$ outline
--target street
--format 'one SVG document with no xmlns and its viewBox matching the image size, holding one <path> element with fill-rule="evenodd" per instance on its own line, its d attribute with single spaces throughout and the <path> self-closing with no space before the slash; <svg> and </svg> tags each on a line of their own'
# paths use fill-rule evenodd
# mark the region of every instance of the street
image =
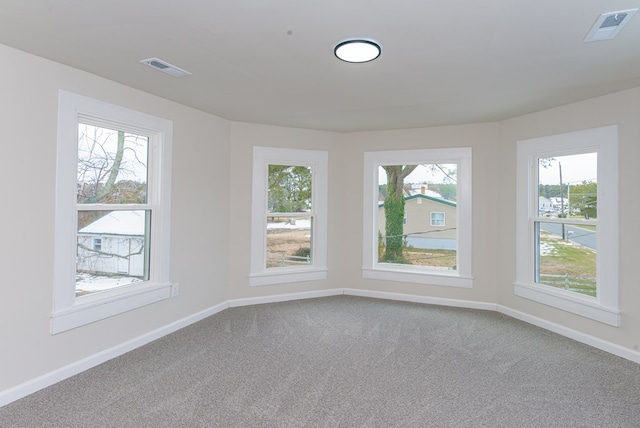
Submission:
<svg viewBox="0 0 640 428">
<path fill-rule="evenodd" d="M 590 230 L 571 225 L 565 225 L 565 232 L 568 240 L 587 247 L 596 250 L 596 233 Z M 555 223 L 547 223 L 541 222 L 540 225 L 541 229 L 554 234 L 558 236 L 562 236 L 562 225 Z"/>
</svg>

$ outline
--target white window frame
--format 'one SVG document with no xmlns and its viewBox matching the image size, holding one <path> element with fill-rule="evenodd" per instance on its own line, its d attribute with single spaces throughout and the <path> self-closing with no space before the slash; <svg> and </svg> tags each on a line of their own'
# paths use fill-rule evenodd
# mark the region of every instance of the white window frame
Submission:
<svg viewBox="0 0 640 428">
<path fill-rule="evenodd" d="M 430 212 L 430 226 L 446 226 L 446 214 L 443 212 Z M 434 221 L 434 214 L 441 214 L 442 216 L 442 224 L 435 224 Z"/>
<path fill-rule="evenodd" d="M 327 279 L 327 229 L 328 177 L 328 151 L 280 148 L 254 146 L 253 151 L 252 206 L 251 255 L 249 281 L 251 286 L 257 286 Z M 266 268 L 267 215 L 268 169 L 269 165 L 309 166 L 312 170 L 312 212 L 313 218 L 311 250 L 312 258 L 312 265 Z"/>
<path fill-rule="evenodd" d="M 56 334 L 178 295 L 178 284 L 170 284 L 170 251 L 171 162 L 173 125 L 171 121 L 94 99 L 60 90 L 59 94 L 58 113 L 57 158 L 55 214 L 55 239 L 53 311 L 51 317 L 51 333 Z M 79 207 L 76 200 L 78 141 L 78 125 L 80 121 L 97 125 L 102 124 L 149 137 L 150 154 L 148 184 L 149 192 L 147 205 L 153 206 L 153 215 L 151 228 L 150 271 L 148 280 L 102 292 L 76 297 L 76 283 L 77 211 Z M 132 204 L 130 209 L 139 209 L 136 204 Z"/>
<path fill-rule="evenodd" d="M 457 148 L 364 152 L 364 159 L 363 264 L 363 278 L 467 288 L 473 287 L 472 268 L 472 149 L 468 147 Z M 436 164 L 457 163 L 457 271 L 441 271 L 433 269 L 426 269 L 413 266 L 378 263 L 378 198 L 379 190 L 378 171 L 380 166 L 393 165 Z"/>
<path fill-rule="evenodd" d="M 516 295 L 613 326 L 620 326 L 620 317 L 618 297 L 618 256 L 619 252 L 618 239 L 618 142 L 617 125 L 603 127 L 537 138 L 517 142 L 517 251 L 516 278 L 514 289 Z M 597 289 L 596 298 L 534 282 L 535 274 L 535 251 L 534 222 L 544 221 L 538 212 L 538 159 L 566 155 L 585 153 L 597 152 L 597 206 L 596 253 Z"/>
</svg>

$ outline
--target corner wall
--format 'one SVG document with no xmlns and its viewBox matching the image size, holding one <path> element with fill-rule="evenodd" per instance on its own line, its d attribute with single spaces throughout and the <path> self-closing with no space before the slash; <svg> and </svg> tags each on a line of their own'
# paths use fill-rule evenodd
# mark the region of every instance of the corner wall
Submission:
<svg viewBox="0 0 640 428">
<path fill-rule="evenodd" d="M 229 241 L 229 122 L 218 118 L 57 63 L 0 45 L 0 63 L 12 65 L 0 68 L 0 115 L 2 126 L 2 149 L 0 175 L 2 249 L 0 256 L 0 344 L 0 392 L 34 379 L 129 341 L 227 300 L 229 258 L 225 243 Z M 49 331 L 52 306 L 54 217 L 58 89 L 87 96 L 172 120 L 174 124 L 171 240 L 171 280 L 180 284 L 180 296 L 52 336 Z"/>
<path fill-rule="evenodd" d="M 236 122 L 231 122 L 231 166 L 230 177 L 231 185 L 230 206 L 230 239 L 228 248 L 231 256 L 230 264 L 229 299 L 243 299 L 274 295 L 325 290 L 339 287 L 340 278 L 338 266 L 342 263 L 338 258 L 339 249 L 343 242 L 341 238 L 341 220 L 340 197 L 344 190 L 344 171 L 342 167 L 342 158 L 341 134 L 330 132 L 309 130 Z M 328 247 L 328 279 L 320 281 L 310 281 L 278 285 L 256 286 L 249 286 L 251 231 L 253 146 L 322 150 L 327 151 L 329 156 L 329 193 L 328 222 L 329 226 Z"/>
<path fill-rule="evenodd" d="M 498 124 L 489 123 L 454 126 L 345 134 L 342 149 L 342 160 L 350 166 L 345 170 L 348 195 L 342 202 L 343 212 L 350 214 L 342 219 L 353 240 L 350 252 L 342 245 L 342 260 L 348 260 L 348 265 L 344 266 L 344 286 L 348 288 L 443 298 L 482 302 L 495 302 L 497 290 L 495 266 L 497 250 L 494 233 L 497 228 L 495 209 L 499 197 L 494 190 L 498 182 L 499 169 L 495 166 L 494 155 L 497 147 L 499 131 Z M 362 278 L 363 208 L 363 171 L 364 153 L 368 151 L 472 147 L 472 268 L 474 284 L 472 289 L 375 280 Z"/>
<path fill-rule="evenodd" d="M 640 193 L 637 188 L 640 181 L 640 169 L 637 162 L 640 157 L 640 88 L 628 90 L 504 121 L 500 125 L 500 142 L 495 156 L 496 164 L 501 165 L 501 178 L 497 188 L 502 202 L 496 212 L 502 232 L 497 234 L 499 257 L 502 263 L 498 272 L 498 298 L 497 303 L 506 307 L 615 344 L 637 352 L 640 346 L 640 290 L 637 271 L 640 236 L 638 217 L 640 210 Z M 604 126 L 618 124 L 619 142 L 619 247 L 619 274 L 621 325 L 617 328 L 515 296 L 513 290 L 516 259 L 515 254 L 516 182 L 516 141 Z"/>
<path fill-rule="evenodd" d="M 343 134 L 230 122 L 124 86 L 102 78 L 0 45 L 0 61 L 11 66 L 0 69 L 0 117 L 2 121 L 2 167 L 0 173 L 2 249 L 0 253 L 0 339 L 4 350 L 0 354 L 0 392 L 129 341 L 234 299 L 247 299 L 291 293 L 341 289 L 394 293 L 495 304 L 636 351 L 640 343 L 640 290 L 635 269 L 640 233 L 636 217 L 640 210 L 640 197 L 636 188 L 640 180 L 640 88 L 617 93 L 497 123 L 404 130 Z M 52 306 L 55 160 L 57 123 L 57 95 L 59 88 L 174 120 L 171 267 L 171 280 L 180 283 L 180 296 L 51 337 L 49 322 Z M 620 274 L 622 327 L 610 327 L 514 296 L 512 285 L 515 275 L 515 144 L 517 140 L 618 123 L 620 136 Z M 473 150 L 473 264 L 474 288 L 469 290 L 362 279 L 363 155 L 364 151 L 472 146 Z M 252 145 L 316 149 L 329 151 L 329 277 L 324 281 L 257 287 L 248 286 L 250 229 Z"/>
</svg>

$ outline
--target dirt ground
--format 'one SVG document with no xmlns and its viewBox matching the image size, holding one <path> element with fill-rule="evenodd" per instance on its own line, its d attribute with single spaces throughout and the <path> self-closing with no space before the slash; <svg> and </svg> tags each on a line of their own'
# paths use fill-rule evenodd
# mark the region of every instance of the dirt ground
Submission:
<svg viewBox="0 0 640 428">
<path fill-rule="evenodd" d="M 293 255 L 301 248 L 310 248 L 310 229 L 295 229 L 291 230 L 283 229 L 269 229 L 267 235 L 267 252 L 271 253 Z"/>
<path fill-rule="evenodd" d="M 413 265 L 436 267 L 455 268 L 457 261 L 457 255 L 455 251 L 443 250 L 427 250 L 417 251 L 405 250 L 404 253 L 406 259 L 412 262 Z"/>
</svg>

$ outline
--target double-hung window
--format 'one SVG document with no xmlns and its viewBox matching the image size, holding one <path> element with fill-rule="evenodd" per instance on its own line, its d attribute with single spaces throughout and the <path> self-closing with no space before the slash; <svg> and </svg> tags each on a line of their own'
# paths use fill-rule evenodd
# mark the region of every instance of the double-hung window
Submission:
<svg viewBox="0 0 640 428">
<path fill-rule="evenodd" d="M 327 246 L 326 242 L 327 224 L 327 180 L 328 154 L 324 151 L 259 147 L 254 147 L 252 203 L 252 239 L 250 285 L 263 285 L 323 279 L 327 276 Z"/>
<path fill-rule="evenodd" d="M 364 153 L 363 276 L 367 278 L 471 288 L 471 148 L 453 148 L 449 149 L 436 149 L 368 152 Z"/>
<path fill-rule="evenodd" d="M 517 251 L 517 278 L 514 291 L 517 295 L 615 326 L 619 325 L 618 298 L 618 209 L 617 176 L 617 126 L 599 128 L 527 140 L 518 142 Z"/>
<path fill-rule="evenodd" d="M 61 91 L 59 96 L 58 151 L 56 194 L 56 221 L 54 292 L 54 310 L 52 316 L 52 332 L 56 333 L 86 324 L 166 298 L 176 293 L 177 289 L 169 284 L 169 231 L 172 122 L 89 98 Z"/>
<path fill-rule="evenodd" d="M 430 225 L 433 226 L 445 226 L 445 213 L 443 212 L 431 212 L 430 215 Z"/>
</svg>

